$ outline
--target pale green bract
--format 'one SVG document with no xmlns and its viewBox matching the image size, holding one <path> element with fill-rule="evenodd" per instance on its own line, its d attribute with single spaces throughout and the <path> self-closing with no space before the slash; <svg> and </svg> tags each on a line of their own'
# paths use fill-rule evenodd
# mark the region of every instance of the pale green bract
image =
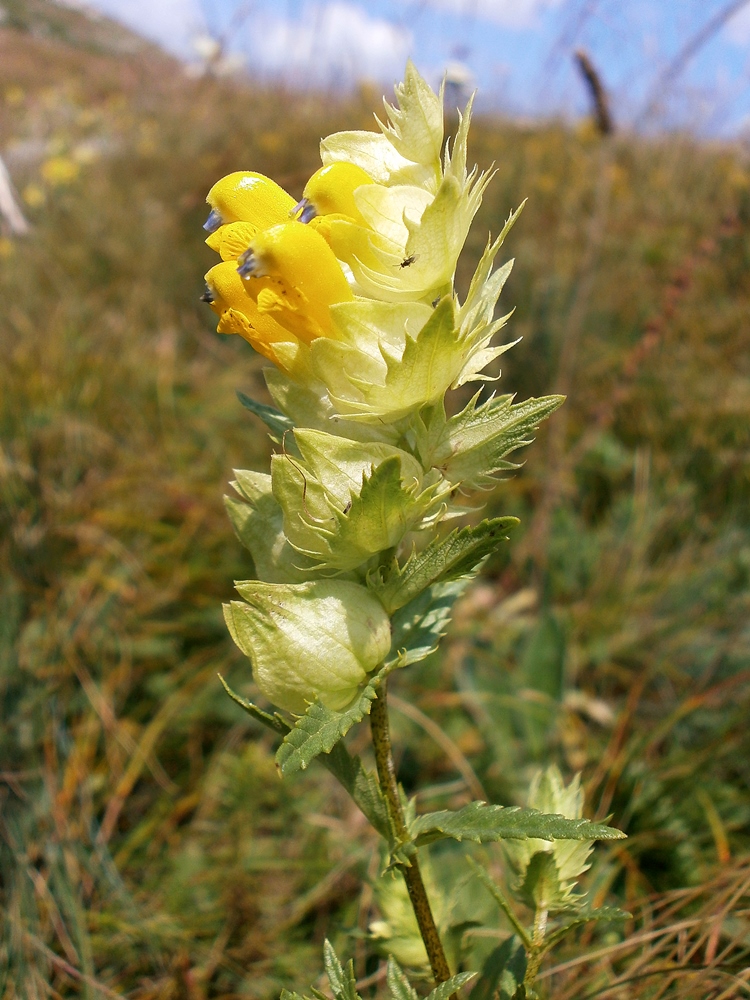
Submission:
<svg viewBox="0 0 750 1000">
<path fill-rule="evenodd" d="M 225 606 L 225 619 L 233 639 L 253 663 L 255 681 L 263 693 L 279 707 L 301 715 L 316 696 L 329 709 L 340 710 L 351 702 L 369 672 L 373 671 L 390 649 L 391 635 L 389 620 L 381 604 L 361 585 L 341 580 L 322 580 L 298 584 L 272 584 L 250 581 L 235 584 L 244 602 L 233 601 Z"/>
<path fill-rule="evenodd" d="M 533 862 L 539 871 L 531 872 L 535 886 L 544 884 L 551 901 L 547 902 L 547 909 L 559 908 L 572 900 L 577 880 L 589 867 L 587 862 L 594 845 L 594 839 L 558 839 L 551 841 L 531 838 L 527 840 L 504 840 L 504 849 L 517 875 L 518 885 L 522 890 Z M 558 814 L 569 819 L 580 819 L 583 812 L 584 797 L 579 774 L 566 786 L 558 768 L 552 766 L 537 774 L 532 782 L 528 797 L 528 807 L 549 814 Z M 542 871 L 542 863 L 550 870 Z M 537 855 L 544 856 L 535 861 Z M 546 887 L 552 883 L 552 889 Z"/>
</svg>

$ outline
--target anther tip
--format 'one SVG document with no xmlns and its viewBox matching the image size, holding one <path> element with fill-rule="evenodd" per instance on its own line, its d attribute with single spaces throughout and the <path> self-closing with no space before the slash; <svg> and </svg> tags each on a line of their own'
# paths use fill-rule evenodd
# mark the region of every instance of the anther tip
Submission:
<svg viewBox="0 0 750 1000">
<path fill-rule="evenodd" d="M 248 278 L 254 273 L 256 266 L 256 262 L 255 257 L 251 249 L 247 249 L 238 259 L 237 273 L 243 278 Z"/>
<path fill-rule="evenodd" d="M 212 208 L 205 223 L 203 225 L 203 229 L 210 233 L 214 233 L 221 227 L 222 223 L 221 215 L 217 209 Z"/>
<path fill-rule="evenodd" d="M 310 200 L 306 198 L 302 198 L 290 212 L 290 217 L 302 223 L 309 223 L 312 219 L 316 217 L 317 213 Z"/>
</svg>

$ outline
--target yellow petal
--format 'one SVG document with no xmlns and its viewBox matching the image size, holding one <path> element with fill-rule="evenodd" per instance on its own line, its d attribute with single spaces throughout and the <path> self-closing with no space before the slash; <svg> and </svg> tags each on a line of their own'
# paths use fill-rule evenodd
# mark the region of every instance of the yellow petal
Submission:
<svg viewBox="0 0 750 1000">
<path fill-rule="evenodd" d="M 205 242 L 212 249 L 220 254 L 222 261 L 229 261 L 236 260 L 245 252 L 258 231 L 258 227 L 251 223 L 245 222 L 237 222 L 221 226 L 216 232 L 209 235 Z"/>
<path fill-rule="evenodd" d="M 354 199 L 354 192 L 360 187 L 374 183 L 373 178 L 362 168 L 352 163 L 339 162 L 324 166 L 313 174 L 304 189 L 303 196 L 313 207 L 318 216 L 337 214 L 347 216 L 358 224 L 365 224 L 361 215 Z"/>
<path fill-rule="evenodd" d="M 295 204 L 294 199 L 275 182 L 259 173 L 239 171 L 230 174 L 218 181 L 210 190 L 207 197 L 207 202 L 220 218 L 220 224 L 227 224 L 240 221 L 253 224 L 257 230 L 266 228 L 287 220 Z"/>
<path fill-rule="evenodd" d="M 205 276 L 207 287 L 213 299 L 210 303 L 212 309 L 220 317 L 217 329 L 220 333 L 241 335 L 257 351 L 293 377 L 302 377 L 309 368 L 307 349 L 291 331 L 280 324 L 269 313 L 260 311 L 256 302 L 247 293 L 232 260 L 215 266 Z"/>
<path fill-rule="evenodd" d="M 245 260 L 240 262 L 245 273 L 244 282 L 248 293 L 259 302 L 260 291 L 270 288 L 276 293 L 275 299 L 265 295 L 263 308 L 270 308 L 283 314 L 287 309 L 291 317 L 306 317 L 319 332 L 314 335 L 334 336 L 329 307 L 333 303 L 353 300 L 353 295 L 341 266 L 323 237 L 309 226 L 296 222 L 288 222 L 259 232 L 252 242 Z M 288 301 L 288 308 L 284 303 L 285 297 Z"/>
</svg>

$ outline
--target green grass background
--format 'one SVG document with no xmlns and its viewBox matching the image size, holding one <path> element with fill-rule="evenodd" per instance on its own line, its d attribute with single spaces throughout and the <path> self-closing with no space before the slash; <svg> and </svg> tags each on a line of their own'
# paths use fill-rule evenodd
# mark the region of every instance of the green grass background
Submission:
<svg viewBox="0 0 750 1000">
<path fill-rule="evenodd" d="M 269 998 L 318 980 L 326 934 L 378 991 L 379 954 L 365 932 L 376 914 L 374 838 L 322 768 L 282 783 L 275 772 L 272 741 L 223 694 L 216 676 L 253 695 L 249 667 L 228 639 L 219 607 L 251 568 L 223 513 L 222 494 L 233 467 L 265 468 L 271 450 L 262 428 L 236 401 L 235 389 L 263 398 L 261 360 L 238 338 L 221 338 L 198 296 L 213 255 L 201 244 L 205 192 L 220 175 L 239 168 L 265 171 L 296 196 L 318 164 L 318 139 L 339 128 L 369 128 L 380 94 L 366 89 L 349 101 L 262 91 L 230 81 L 187 78 L 176 63 L 112 25 L 34 0 L 8 0 L 0 33 L 0 137 L 33 229 L 26 238 L 0 237 L 0 822 L 0 993 L 7 998 Z M 686 136 L 602 139 L 589 127 L 479 120 L 470 147 L 479 165 L 498 168 L 458 269 L 463 288 L 488 235 L 524 197 L 529 203 L 505 247 L 517 260 L 502 303 L 515 309 L 509 335 L 524 338 L 503 360 L 502 390 L 527 395 L 563 390 L 570 399 L 527 453 L 527 465 L 482 498 L 489 513 L 517 514 L 523 523 L 460 606 L 442 653 L 395 679 L 393 716 L 401 780 L 424 806 L 461 805 L 475 781 L 495 803 L 520 803 L 534 768 L 553 759 L 568 776 L 582 770 L 589 816 L 611 817 L 630 839 L 598 850 L 587 883 L 595 900 L 629 907 L 632 923 L 572 939 L 542 983 L 555 998 L 748 996 L 750 784 L 750 172 L 746 147 L 697 143 Z M 351 742 L 365 748 L 364 727 Z"/>
</svg>

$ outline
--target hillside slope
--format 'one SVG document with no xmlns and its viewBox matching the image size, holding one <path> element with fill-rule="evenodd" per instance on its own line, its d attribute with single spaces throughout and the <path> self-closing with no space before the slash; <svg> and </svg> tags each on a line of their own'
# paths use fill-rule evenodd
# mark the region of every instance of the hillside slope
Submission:
<svg viewBox="0 0 750 1000">
<path fill-rule="evenodd" d="M 0 241 L 0 905 L 0 997 L 120 995 L 131 1000 L 270 998 L 316 981 L 324 936 L 356 961 L 358 977 L 377 972 L 379 957 L 365 931 L 375 918 L 373 849 L 358 818 L 320 768 L 280 783 L 269 743 L 223 694 L 215 674 L 252 696 L 251 672 L 226 635 L 219 606 L 254 569 L 224 517 L 221 495 L 234 467 L 265 468 L 271 444 L 234 396 L 236 388 L 262 398 L 261 362 L 239 338 L 220 337 L 199 295 L 213 256 L 202 244 L 206 191 L 220 175 L 239 168 L 267 172 L 297 195 L 318 164 L 318 138 L 338 128 L 372 128 L 373 94 L 345 103 L 186 77 L 173 60 L 118 28 L 42 2 L 1 0 L 16 20 L 0 28 L 0 142 L 33 227 L 27 238 Z M 470 151 L 483 165 L 498 164 L 458 276 L 464 287 L 487 236 L 525 196 L 530 199 L 506 246 L 517 261 L 501 305 L 515 309 L 508 333 L 525 339 L 505 356 L 499 389 L 524 396 L 562 389 L 570 397 L 520 471 L 482 498 L 493 513 L 518 513 L 523 525 L 461 607 L 443 654 L 396 678 L 396 692 L 428 713 L 471 764 L 493 802 L 518 803 L 536 764 L 554 758 L 568 775 L 582 770 L 589 815 L 611 815 L 631 839 L 597 854 L 589 878 L 597 899 L 631 908 L 637 919 L 596 940 L 600 958 L 557 972 L 556 1000 L 612 994 L 615 977 L 637 976 L 637 996 L 719 997 L 732 970 L 746 967 L 750 817 L 747 794 L 750 694 L 750 177 L 744 150 L 702 146 L 680 136 L 644 142 L 624 136 L 604 142 L 591 130 L 478 121 Z M 437 809 L 463 804 L 463 786 L 430 737 L 406 716 L 394 727 L 404 787 Z M 472 961 L 493 943 L 466 935 Z M 575 960 L 589 946 L 571 938 L 565 959 Z"/>
</svg>

